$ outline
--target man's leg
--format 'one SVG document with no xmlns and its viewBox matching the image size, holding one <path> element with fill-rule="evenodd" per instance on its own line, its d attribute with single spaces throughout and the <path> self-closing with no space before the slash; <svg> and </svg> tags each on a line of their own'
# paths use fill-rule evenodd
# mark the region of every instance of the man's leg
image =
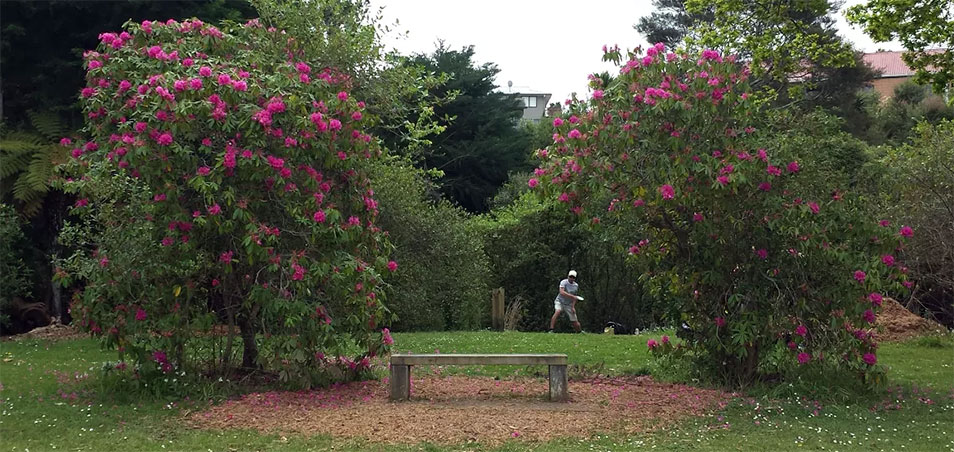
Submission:
<svg viewBox="0 0 954 452">
<path fill-rule="evenodd" d="M 576 332 L 578 333 L 582 330 L 576 314 L 575 307 L 576 306 L 572 306 L 571 308 L 566 311 L 573 326 Z"/>
<path fill-rule="evenodd" d="M 555 325 L 562 311 L 558 309 L 556 309 L 551 319 L 550 326 L 549 330 L 550 329 L 551 331 L 555 329 Z"/>
</svg>

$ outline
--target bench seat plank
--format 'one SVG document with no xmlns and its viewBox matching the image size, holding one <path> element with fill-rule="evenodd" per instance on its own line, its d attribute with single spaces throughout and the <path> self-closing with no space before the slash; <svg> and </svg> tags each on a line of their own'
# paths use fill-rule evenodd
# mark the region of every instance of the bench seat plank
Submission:
<svg viewBox="0 0 954 452">
<path fill-rule="evenodd" d="M 390 362 L 393 365 L 563 365 L 567 365 L 567 356 L 563 354 L 392 354 Z"/>
</svg>

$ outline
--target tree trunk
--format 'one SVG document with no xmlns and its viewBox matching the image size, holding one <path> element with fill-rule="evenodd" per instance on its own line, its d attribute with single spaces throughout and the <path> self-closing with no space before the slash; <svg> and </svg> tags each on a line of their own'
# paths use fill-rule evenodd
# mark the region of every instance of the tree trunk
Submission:
<svg viewBox="0 0 954 452">
<path fill-rule="evenodd" d="M 244 346 L 242 367 L 248 369 L 254 369 L 258 368 L 257 362 L 258 356 L 258 352 L 253 323 L 249 318 L 243 315 L 239 320 L 239 325 Z"/>
<path fill-rule="evenodd" d="M 225 348 L 222 358 L 222 372 L 226 374 L 229 369 L 231 361 L 232 348 L 234 337 L 235 316 L 234 309 L 229 303 L 228 298 L 225 298 L 225 308 L 228 320 L 227 336 Z"/>
<path fill-rule="evenodd" d="M 759 359 L 759 350 L 757 345 L 751 344 L 746 347 L 747 352 L 746 356 L 742 362 L 742 372 L 740 376 L 740 383 L 745 386 L 753 382 L 757 374 Z"/>
<path fill-rule="evenodd" d="M 51 306 L 52 304 L 53 323 L 58 324 L 63 324 L 63 315 L 62 290 L 58 284 L 51 281 L 52 299 Z"/>
</svg>

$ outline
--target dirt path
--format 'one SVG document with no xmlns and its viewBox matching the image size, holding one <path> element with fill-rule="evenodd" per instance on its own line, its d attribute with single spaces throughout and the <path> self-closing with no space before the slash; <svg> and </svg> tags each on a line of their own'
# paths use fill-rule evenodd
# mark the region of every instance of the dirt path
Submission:
<svg viewBox="0 0 954 452">
<path fill-rule="evenodd" d="M 551 403 L 544 400 L 548 384 L 542 379 L 499 380 L 456 376 L 416 378 L 412 380 L 412 400 L 408 402 L 389 402 L 387 381 L 359 382 L 316 391 L 253 393 L 214 407 L 207 412 L 189 414 L 188 421 L 196 427 L 214 429 L 251 428 L 270 433 L 293 434 L 327 434 L 337 438 L 363 438 L 374 442 L 393 443 L 416 443 L 421 441 L 448 444 L 476 441 L 490 446 L 511 438 L 535 441 L 544 441 L 560 437 L 586 437 L 601 432 L 645 432 L 687 416 L 700 414 L 732 396 L 724 392 L 656 382 L 648 377 L 635 377 L 570 381 L 570 403 Z"/>
</svg>

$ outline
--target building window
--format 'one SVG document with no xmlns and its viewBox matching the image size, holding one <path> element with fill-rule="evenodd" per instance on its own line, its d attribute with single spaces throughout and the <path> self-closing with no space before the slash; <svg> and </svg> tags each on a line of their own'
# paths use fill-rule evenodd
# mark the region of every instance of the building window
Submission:
<svg viewBox="0 0 954 452">
<path fill-rule="evenodd" d="M 523 96 L 522 99 L 524 107 L 525 108 L 536 108 L 537 106 L 537 98 L 534 96 Z"/>
</svg>

